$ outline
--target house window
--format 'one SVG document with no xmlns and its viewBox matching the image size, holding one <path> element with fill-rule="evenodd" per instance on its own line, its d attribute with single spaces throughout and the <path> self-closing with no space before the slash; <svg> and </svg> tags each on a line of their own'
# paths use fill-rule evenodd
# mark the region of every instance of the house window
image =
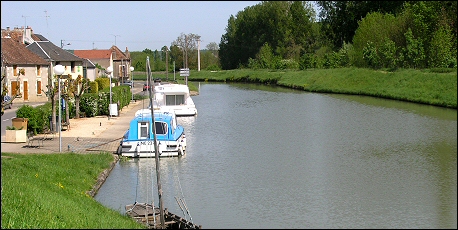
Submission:
<svg viewBox="0 0 458 230">
<path fill-rule="evenodd" d="M 126 76 L 125 73 L 125 69 L 126 71 L 125 65 L 119 65 L 119 68 L 118 77 L 125 77 Z"/>
<path fill-rule="evenodd" d="M 138 122 L 138 138 L 141 139 L 148 139 L 149 137 L 149 122 Z"/>
<path fill-rule="evenodd" d="M 76 69 L 75 66 L 75 62 L 71 62 L 71 72 L 74 73 L 75 73 Z"/>
<path fill-rule="evenodd" d="M 41 76 L 41 66 L 39 65 L 37 65 L 37 76 Z"/>
<path fill-rule="evenodd" d="M 166 105 L 170 106 L 173 105 L 179 105 L 184 104 L 185 98 L 184 100 L 184 95 L 166 95 Z"/>
<path fill-rule="evenodd" d="M 20 82 L 18 81 L 11 81 L 11 96 L 14 97 L 19 94 L 20 90 Z"/>
<path fill-rule="evenodd" d="M 17 65 L 13 65 L 13 76 L 18 76 L 18 72 Z"/>
<path fill-rule="evenodd" d="M 42 94 L 42 85 L 40 84 L 42 84 L 40 79 L 38 79 L 37 82 L 37 94 L 40 95 Z"/>
</svg>

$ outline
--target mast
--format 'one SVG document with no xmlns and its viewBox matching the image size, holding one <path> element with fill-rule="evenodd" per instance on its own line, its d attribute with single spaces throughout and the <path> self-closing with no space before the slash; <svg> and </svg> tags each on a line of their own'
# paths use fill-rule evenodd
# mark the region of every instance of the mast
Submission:
<svg viewBox="0 0 458 230">
<path fill-rule="evenodd" d="M 159 167 L 159 150 L 157 142 L 156 131 L 154 113 L 154 107 L 152 98 L 152 94 L 154 90 L 154 85 L 151 84 L 151 69 L 149 60 L 149 56 L 147 56 L 147 63 L 148 85 L 150 86 L 148 90 L 149 91 L 150 107 L 152 119 L 152 126 L 154 138 L 155 157 L 156 167 L 157 182 L 158 192 L 159 201 L 160 217 L 161 226 L 164 230 L 165 226 L 165 221 L 163 204 L 162 197 L 162 192 Z"/>
</svg>

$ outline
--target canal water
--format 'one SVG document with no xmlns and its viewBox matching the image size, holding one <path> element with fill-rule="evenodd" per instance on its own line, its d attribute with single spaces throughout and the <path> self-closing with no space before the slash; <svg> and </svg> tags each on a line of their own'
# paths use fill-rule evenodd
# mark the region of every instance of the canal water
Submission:
<svg viewBox="0 0 458 230">
<path fill-rule="evenodd" d="M 205 228 L 451 228 L 457 229 L 457 110 L 369 97 L 312 93 L 277 87 L 249 84 L 194 83 L 200 86 L 200 95 L 193 97 L 199 114 L 195 117 L 178 117 L 178 123 L 184 126 L 187 139 L 187 154 L 180 158 L 161 158 L 160 163 L 164 206 L 173 213 L 186 218 Z M 137 202 L 158 203 L 157 189 L 154 159 L 131 159 L 118 162 L 95 198 L 101 204 L 125 214 L 125 205 Z M 185 203 L 189 214 L 178 206 L 177 200 Z"/>
</svg>

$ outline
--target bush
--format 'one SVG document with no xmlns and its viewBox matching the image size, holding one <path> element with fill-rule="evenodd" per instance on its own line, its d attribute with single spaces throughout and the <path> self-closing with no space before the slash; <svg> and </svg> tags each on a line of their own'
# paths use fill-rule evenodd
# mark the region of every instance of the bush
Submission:
<svg viewBox="0 0 458 230">
<path fill-rule="evenodd" d="M 41 133 L 42 133 L 43 129 L 43 127 L 45 127 L 47 119 L 46 116 L 45 111 L 39 108 L 35 108 L 29 105 L 22 105 L 16 112 L 16 117 L 21 118 L 28 118 L 27 131 L 28 132 L 33 132 L 34 134 Z"/>
</svg>

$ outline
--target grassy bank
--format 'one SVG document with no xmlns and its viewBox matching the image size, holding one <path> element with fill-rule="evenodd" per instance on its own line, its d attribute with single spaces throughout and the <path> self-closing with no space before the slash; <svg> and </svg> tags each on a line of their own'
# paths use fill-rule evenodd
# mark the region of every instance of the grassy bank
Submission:
<svg viewBox="0 0 458 230">
<path fill-rule="evenodd" d="M 51 228 L 57 229 L 64 228 L 84 228 L 88 229 L 99 228 L 105 229 L 136 228 L 144 228 L 129 217 L 103 206 L 86 193 L 92 188 L 101 172 L 109 167 L 114 158 L 111 153 L 91 154 L 18 154 L 2 153 L 1 166 L 1 183 L 2 229 L 9 228 L 19 229 L 30 228 L 44 229 Z"/>
<path fill-rule="evenodd" d="M 337 69 L 322 69 L 299 71 L 283 71 L 251 70 L 247 69 L 222 71 L 191 71 L 188 80 L 193 81 L 246 82 L 260 83 L 278 85 L 313 92 L 364 95 L 406 101 L 457 109 L 457 73 L 456 69 L 446 73 L 439 73 L 428 70 L 420 70 L 410 69 L 398 70 L 394 72 L 380 71 L 357 68 L 339 68 Z"/>
</svg>

